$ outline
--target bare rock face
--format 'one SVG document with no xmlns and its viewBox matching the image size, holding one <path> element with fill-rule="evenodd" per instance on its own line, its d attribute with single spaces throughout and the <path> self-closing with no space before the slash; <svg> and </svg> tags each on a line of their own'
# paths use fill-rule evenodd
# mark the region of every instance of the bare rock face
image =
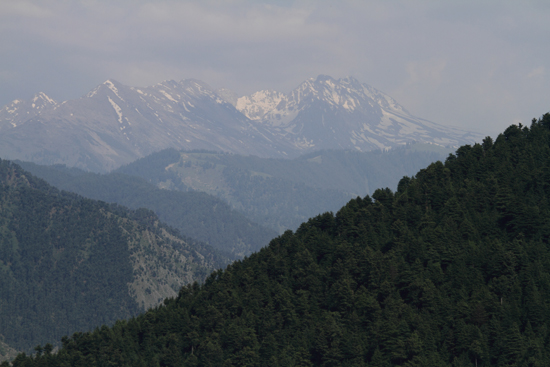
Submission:
<svg viewBox="0 0 550 367">
<path fill-rule="evenodd" d="M 392 98 L 353 78 L 335 80 L 327 75 L 305 81 L 289 94 L 272 91 L 261 91 L 238 99 L 233 91 L 225 89 L 215 90 L 199 80 L 166 81 L 146 88 L 129 87 L 109 79 L 79 99 L 58 103 L 41 92 L 29 101 L 15 101 L 0 110 L 0 157 L 31 161 L 41 164 L 64 164 L 98 172 L 108 171 L 156 151 L 172 147 L 178 149 L 204 149 L 267 157 L 294 157 L 313 150 L 324 149 L 352 149 L 364 151 L 391 147 L 413 141 L 427 142 L 447 146 L 457 146 L 482 138 L 477 134 L 449 128 L 412 116 Z"/>
</svg>

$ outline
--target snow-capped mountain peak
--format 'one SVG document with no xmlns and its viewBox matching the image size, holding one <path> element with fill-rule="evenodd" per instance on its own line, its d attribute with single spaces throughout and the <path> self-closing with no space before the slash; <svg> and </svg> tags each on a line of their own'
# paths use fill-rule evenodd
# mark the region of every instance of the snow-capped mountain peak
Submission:
<svg viewBox="0 0 550 367">
<path fill-rule="evenodd" d="M 161 149 L 172 147 L 179 149 L 206 149 L 270 157 L 293 157 L 317 149 L 353 149 L 363 151 L 388 148 L 415 140 L 448 146 L 455 146 L 481 139 L 479 135 L 442 126 L 413 116 L 391 97 L 352 77 L 337 79 L 324 75 L 304 81 L 287 94 L 266 89 L 238 99 L 233 92 L 225 89 L 215 90 L 201 80 L 189 79 L 179 81 L 167 80 L 149 87 L 128 87 L 112 79 L 107 80 L 81 98 L 58 103 L 42 92 L 27 101 L 17 99 L 0 110 L 0 154 L 1 158 L 29 160 L 44 164 L 60 163 L 98 171 L 109 170 Z"/>
<path fill-rule="evenodd" d="M 36 105 L 32 108 L 43 108 L 43 106 L 48 106 L 46 105 L 54 106 L 58 103 L 57 102 L 42 92 L 40 92 L 34 96 L 32 100 L 32 102 Z"/>
<path fill-rule="evenodd" d="M 288 94 L 272 91 L 261 91 L 238 99 L 236 108 L 252 120 L 261 121 L 269 125 L 276 126 L 286 125 L 280 121 L 288 123 L 296 117 L 298 113 L 315 103 L 325 103 L 329 109 L 341 109 L 349 111 L 353 111 L 365 103 L 373 106 L 374 98 L 370 97 L 375 93 L 370 86 L 363 85 L 356 79 L 352 77 L 337 80 L 325 75 L 319 75 L 316 79 L 310 78 L 302 83 Z M 382 97 L 377 97 L 381 102 L 386 100 Z"/>
<path fill-rule="evenodd" d="M 25 121 L 38 115 L 45 111 L 55 107 L 58 103 L 43 92 L 39 92 L 30 100 L 22 100 L 16 99 L 10 104 L 5 106 L 0 111 L 0 129 L 15 127 L 25 122 Z"/>
<path fill-rule="evenodd" d="M 446 146 L 450 145 L 457 146 L 464 143 L 471 138 L 466 132 L 447 128 L 413 116 L 391 97 L 367 84 L 362 83 L 352 76 L 336 80 L 328 75 L 320 75 L 316 78 L 311 78 L 303 82 L 288 94 L 262 91 L 238 99 L 236 108 L 249 118 L 273 129 L 275 133 L 290 141 L 298 148 L 303 148 L 303 142 L 307 141 L 308 148 L 354 149 L 363 151 L 373 149 L 384 149 L 415 140 L 433 143 Z"/>
<path fill-rule="evenodd" d="M 125 100 L 119 95 L 119 91 L 115 83 L 118 84 L 116 81 L 108 80 L 104 82 L 103 85 L 107 86 L 117 97 L 123 101 Z"/>
<path fill-rule="evenodd" d="M 242 97 L 237 100 L 236 107 L 241 112 L 250 119 L 256 121 L 260 121 L 264 120 L 266 116 L 273 114 L 282 113 L 286 110 L 286 104 L 288 101 L 287 97 L 282 93 L 274 91 L 263 90 L 254 93 L 251 95 Z"/>
</svg>

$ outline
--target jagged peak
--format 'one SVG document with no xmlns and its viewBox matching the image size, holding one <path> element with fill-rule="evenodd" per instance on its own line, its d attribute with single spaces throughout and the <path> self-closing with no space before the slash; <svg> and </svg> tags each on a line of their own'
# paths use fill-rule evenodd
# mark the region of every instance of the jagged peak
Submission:
<svg viewBox="0 0 550 367">
<path fill-rule="evenodd" d="M 237 109 L 253 120 L 271 119 L 279 121 L 286 117 L 291 118 L 314 101 L 321 101 L 328 104 L 331 108 L 344 109 L 350 112 L 364 108 L 375 109 L 379 108 L 404 115 L 410 114 L 392 98 L 370 86 L 362 83 L 356 77 L 348 76 L 336 79 L 328 75 L 321 74 L 314 78 L 310 78 L 304 81 L 288 94 L 285 94 L 267 89 L 239 98 L 236 105 Z"/>
<path fill-rule="evenodd" d="M 41 100 L 52 105 L 56 105 L 57 103 L 56 101 L 48 96 L 43 92 L 40 92 L 36 94 L 35 95 L 32 99 L 32 102 L 36 102 L 39 100 Z"/>
<path fill-rule="evenodd" d="M 112 86 L 122 86 L 122 84 L 114 79 L 108 79 L 102 83 L 103 85 Z"/>
<path fill-rule="evenodd" d="M 123 88 L 125 86 L 113 79 L 109 79 L 104 82 L 97 88 L 96 88 L 86 96 L 91 97 L 95 95 L 100 88 L 100 87 L 104 85 L 105 86 L 113 92 L 120 100 L 124 101 L 124 100 L 119 94 L 119 88 Z"/>
</svg>

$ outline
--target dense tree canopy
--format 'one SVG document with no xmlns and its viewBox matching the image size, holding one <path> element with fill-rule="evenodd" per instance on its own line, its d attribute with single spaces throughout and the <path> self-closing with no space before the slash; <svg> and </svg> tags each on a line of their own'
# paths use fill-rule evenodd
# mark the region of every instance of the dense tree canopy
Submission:
<svg viewBox="0 0 550 367">
<path fill-rule="evenodd" d="M 294 230 L 310 218 L 326 211 L 336 211 L 352 198 L 372 193 L 378 187 L 394 187 L 403 175 L 411 175 L 435 161 L 444 158 L 446 149 L 429 145 L 411 144 L 405 147 L 384 151 L 363 152 L 338 150 L 325 150 L 312 153 L 293 159 L 271 159 L 216 152 L 200 151 L 180 152 L 170 149 L 155 153 L 119 168 L 118 172 L 140 177 L 165 188 L 184 191 L 192 189 L 209 193 L 223 199 L 235 209 L 246 215 L 251 221 L 276 230 L 281 234 L 288 229 Z"/>
<path fill-rule="evenodd" d="M 158 304 L 158 299 L 148 299 L 154 296 L 155 286 L 162 290 L 167 280 L 177 284 L 171 292 L 162 292 L 163 296 L 175 295 L 182 285 L 195 280 L 201 281 L 213 270 L 227 264 L 225 259 L 216 255 L 207 245 L 179 238 L 176 231 L 158 222 L 158 218 L 149 210 L 131 211 L 123 207 L 83 198 L 77 195 L 60 191 L 24 171 L 18 165 L 0 159 L 0 340 L 19 350 L 31 350 L 38 343 L 50 340 L 54 342 L 63 336 L 79 330 L 89 330 L 99 325 L 112 324 L 118 319 L 126 318 L 144 311 L 149 303 Z M 148 286 L 151 297 L 140 297 L 141 285 Z"/>
<path fill-rule="evenodd" d="M 369 196 L 352 200 L 335 215 L 326 213 L 304 223 L 295 233 L 288 231 L 259 252 L 210 275 L 203 285 L 195 284 L 184 287 L 176 298 L 166 300 L 162 306 L 129 320 L 63 339 L 63 348 L 54 355 L 39 348 L 34 357 L 18 356 L 14 366 L 233 366 L 461 366 L 550 366 L 549 328 L 550 324 L 550 118 L 548 114 L 527 127 L 513 125 L 496 139 L 486 138 L 482 144 L 461 147 L 443 163 L 436 162 L 413 177 L 403 177 L 395 193 L 388 189 L 379 189 Z"/>
<path fill-rule="evenodd" d="M 261 226 L 249 220 L 242 214 L 233 209 L 224 201 L 214 196 L 201 192 L 190 191 L 186 192 L 160 189 L 142 178 L 119 173 L 101 174 L 91 173 L 76 169 L 58 165 L 54 166 L 41 166 L 27 162 L 19 162 L 23 168 L 61 190 L 71 191 L 88 198 L 123 205 L 131 209 L 146 208 L 155 212 L 161 221 L 177 229 L 186 236 L 208 244 L 232 259 L 241 258 L 267 245 L 271 239 L 277 235 L 275 231 Z M 150 170 L 155 174 L 159 174 L 158 178 L 164 178 L 155 170 Z M 144 166 L 149 169 L 149 164 Z"/>
</svg>

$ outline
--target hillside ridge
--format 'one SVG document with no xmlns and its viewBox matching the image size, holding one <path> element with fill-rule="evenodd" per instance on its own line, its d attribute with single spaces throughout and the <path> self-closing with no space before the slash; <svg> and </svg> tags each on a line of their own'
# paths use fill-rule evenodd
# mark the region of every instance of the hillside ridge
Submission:
<svg viewBox="0 0 550 367">
<path fill-rule="evenodd" d="M 229 261 L 204 244 L 180 237 L 177 231 L 161 223 L 153 212 L 143 209 L 131 211 L 123 207 L 89 199 L 70 193 L 60 191 L 28 173 L 12 162 L 0 160 L 0 281 L 0 328 L 4 343 L 18 350 L 27 350 L 39 343 L 57 340 L 62 336 L 80 330 L 89 330 L 97 326 L 114 323 L 117 319 L 130 317 L 157 305 L 167 297 L 173 297 L 183 285 L 204 279 L 213 270 L 225 266 Z"/>
</svg>

